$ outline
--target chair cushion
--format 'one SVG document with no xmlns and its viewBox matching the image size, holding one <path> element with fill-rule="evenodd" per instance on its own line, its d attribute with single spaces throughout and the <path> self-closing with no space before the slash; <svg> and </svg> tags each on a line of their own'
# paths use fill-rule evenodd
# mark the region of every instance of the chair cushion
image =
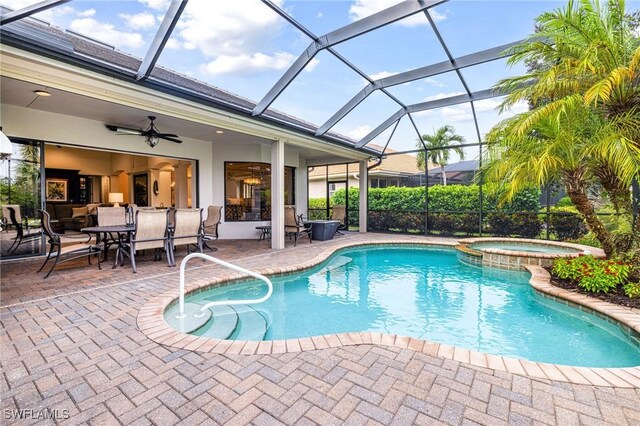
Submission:
<svg viewBox="0 0 640 426">
<path fill-rule="evenodd" d="M 82 207 L 72 208 L 72 218 L 83 217 L 85 217 L 88 213 L 88 209 L 85 205 L 85 207 Z"/>
</svg>

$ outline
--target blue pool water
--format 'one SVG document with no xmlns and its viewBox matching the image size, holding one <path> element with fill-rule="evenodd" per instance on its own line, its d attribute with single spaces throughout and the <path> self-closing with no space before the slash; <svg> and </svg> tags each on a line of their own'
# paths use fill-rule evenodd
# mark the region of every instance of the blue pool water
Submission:
<svg viewBox="0 0 640 426">
<path fill-rule="evenodd" d="M 546 253 L 580 253 L 580 250 L 568 247 L 563 247 L 551 245 L 528 243 L 518 243 L 496 242 L 483 242 L 479 243 L 474 243 L 470 245 L 470 248 L 479 250 L 486 249 L 494 249 L 516 251 L 523 252 Z"/>
<path fill-rule="evenodd" d="M 550 363 L 597 367 L 619 367 L 640 365 L 640 350 L 615 326 L 595 316 L 540 296 L 528 285 L 529 273 L 472 267 L 459 262 L 454 250 L 405 247 L 354 248 L 343 252 L 315 268 L 300 274 L 274 278 L 274 295 L 266 302 L 252 307 L 268 320 L 265 340 L 296 338 L 343 332 L 371 331 L 414 337 L 494 354 Z M 213 289 L 188 297 L 186 301 L 204 304 L 211 300 L 242 299 L 260 297 L 266 292 L 266 285 L 256 280 Z M 195 334 L 207 335 L 206 327 Z M 252 320 L 243 325 L 246 332 L 249 328 Z"/>
</svg>

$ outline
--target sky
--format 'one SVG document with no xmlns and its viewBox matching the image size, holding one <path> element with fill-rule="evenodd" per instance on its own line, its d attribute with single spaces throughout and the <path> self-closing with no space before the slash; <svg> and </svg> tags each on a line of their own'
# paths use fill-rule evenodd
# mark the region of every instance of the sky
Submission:
<svg viewBox="0 0 640 426">
<path fill-rule="evenodd" d="M 259 0 L 190 0 L 158 62 L 162 66 L 257 102 L 263 97 L 311 42 L 309 37 L 291 25 Z M 503 1 L 451 0 L 430 8 L 430 14 L 453 56 L 457 57 L 525 38 L 533 32 L 535 18 L 543 12 L 563 6 L 565 2 L 546 0 L 517 0 Z M 166 0 L 75 0 L 35 16 L 56 26 L 86 35 L 139 58 L 143 58 L 170 3 Z M 418 14 L 334 46 L 336 51 L 374 80 L 397 73 L 446 60 L 447 56 L 423 14 Z M 319 126 L 368 83 L 328 51 L 321 51 L 276 100 L 271 107 Z M 272 0 L 315 35 L 320 36 L 399 2 L 395 0 L 332 0 L 328 1 Z M 331 129 L 357 141 L 401 108 L 396 102 L 377 90 Z M 391 94 L 407 105 L 464 93 L 464 88 L 454 71 L 388 89 Z M 469 103 L 414 114 L 414 121 L 420 133 L 432 133 L 442 125 L 449 124 L 470 143 L 478 142 L 478 138 Z M 509 67 L 504 59 L 462 70 L 462 74 L 472 91 L 489 89 L 500 79 L 525 73 L 521 64 Z M 481 136 L 502 119 L 525 110 L 527 105 L 518 105 L 500 116 L 496 110 L 501 98 L 493 98 L 475 103 Z M 414 149 L 419 135 L 406 116 L 401 121 L 388 147 L 398 151 Z M 16 9 L 40 0 L 0 0 L 0 4 Z M 371 143 L 385 146 L 391 132 L 391 127 Z M 640 0 L 627 1 L 628 10 L 640 8 Z M 467 160 L 478 156 L 476 149 L 467 151 Z"/>
</svg>

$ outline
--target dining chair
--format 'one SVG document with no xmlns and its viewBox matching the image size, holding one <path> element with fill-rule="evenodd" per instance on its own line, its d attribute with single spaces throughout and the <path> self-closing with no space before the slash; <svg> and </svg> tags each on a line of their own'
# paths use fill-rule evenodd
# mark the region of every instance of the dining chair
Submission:
<svg viewBox="0 0 640 426">
<path fill-rule="evenodd" d="M 216 251 L 218 248 L 210 247 L 207 243 L 217 240 L 219 236 L 218 233 L 218 227 L 221 222 L 221 216 L 222 206 L 214 205 L 209 205 L 207 211 L 208 209 L 208 214 L 206 220 L 202 223 L 204 236 L 203 237 L 203 246 L 207 248 L 212 251 Z"/>
<path fill-rule="evenodd" d="M 6 208 L 11 222 L 16 231 L 16 235 L 12 244 L 8 250 L 8 254 L 13 254 L 23 242 L 27 242 L 36 240 L 42 238 L 42 232 L 39 228 L 37 231 L 29 232 L 27 226 L 27 232 L 25 233 L 19 211 L 19 205 L 16 211 L 15 205 L 7 205 L 2 208 Z"/>
<path fill-rule="evenodd" d="M 97 218 L 98 226 L 118 226 L 127 224 L 125 207 L 97 207 Z M 117 244 L 119 236 L 107 232 L 102 237 L 102 242 L 104 245 L 104 260 L 106 260 L 108 252 L 110 246 Z"/>
<path fill-rule="evenodd" d="M 194 209 L 175 209 L 173 228 L 170 234 L 170 243 L 173 266 L 175 266 L 175 247 L 179 245 L 187 245 L 187 253 L 190 253 L 190 246 L 195 245 L 201 254 L 203 251 L 203 237 L 204 237 L 202 225 L 202 209 L 198 208 Z"/>
<path fill-rule="evenodd" d="M 133 272 L 137 272 L 135 257 L 138 250 L 155 249 L 154 260 L 161 260 L 161 250 L 166 251 L 168 265 L 172 267 L 173 263 L 169 243 L 169 230 L 168 211 L 164 210 L 156 210 L 138 209 L 134 220 L 135 228 L 128 245 L 122 243 L 120 250 L 125 250 L 121 247 L 129 248 L 126 254 L 130 258 Z M 119 253 L 114 266 L 119 262 L 124 263 L 124 253 Z"/>
<path fill-rule="evenodd" d="M 48 278 L 55 268 L 59 264 L 86 256 L 90 265 L 92 255 L 97 255 L 98 263 L 98 268 L 101 269 L 100 258 L 100 254 L 102 250 L 99 246 L 87 243 L 76 243 L 67 245 L 63 245 L 61 241 L 60 235 L 53 231 L 51 226 L 49 213 L 43 210 L 39 210 L 40 220 L 41 220 L 42 230 L 48 239 L 49 249 L 46 259 L 38 271 L 41 272 L 50 259 L 54 259 L 53 264 L 47 273 L 44 278 Z M 64 255 L 65 259 L 60 260 Z"/>
<path fill-rule="evenodd" d="M 332 214 L 330 220 L 337 220 L 340 222 L 338 228 L 336 229 L 336 233 L 343 235 L 342 230 L 347 230 L 347 222 L 346 205 L 334 205 L 332 208 Z"/>
</svg>

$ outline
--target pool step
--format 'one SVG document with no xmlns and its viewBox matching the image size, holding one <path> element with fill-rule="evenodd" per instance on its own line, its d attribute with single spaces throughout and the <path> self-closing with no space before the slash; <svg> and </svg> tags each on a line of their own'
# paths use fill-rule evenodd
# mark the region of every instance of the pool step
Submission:
<svg viewBox="0 0 640 426">
<path fill-rule="evenodd" d="M 323 274 L 351 263 L 353 259 L 349 257 L 340 255 L 334 258 L 325 266 L 316 272 L 315 274 Z"/>
<path fill-rule="evenodd" d="M 267 320 L 257 311 L 253 308 L 247 305 L 235 305 L 233 306 L 239 318 L 238 324 L 230 339 L 235 340 L 242 340 L 259 341 L 263 340 L 268 328 Z"/>
<path fill-rule="evenodd" d="M 213 313 L 210 321 L 203 327 L 199 329 L 194 333 L 195 335 L 221 339 L 228 339 L 235 331 L 238 325 L 239 317 L 235 310 L 231 306 L 225 305 L 211 307 L 210 309 Z"/>
</svg>

